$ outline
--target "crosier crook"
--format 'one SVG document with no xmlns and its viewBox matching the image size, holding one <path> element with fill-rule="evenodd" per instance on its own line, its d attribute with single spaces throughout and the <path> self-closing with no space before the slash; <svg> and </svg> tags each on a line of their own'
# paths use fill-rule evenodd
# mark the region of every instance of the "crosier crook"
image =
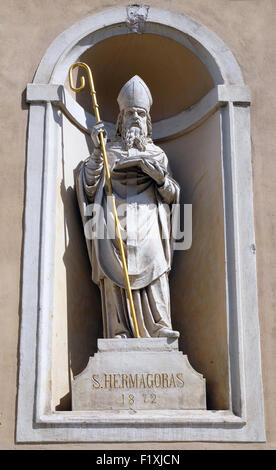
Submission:
<svg viewBox="0 0 276 470">
<path fill-rule="evenodd" d="M 106 179 L 110 196 L 111 196 L 112 202 L 113 213 L 115 221 L 115 226 L 119 247 L 122 262 L 127 294 L 129 300 L 131 316 L 133 321 L 134 333 L 136 338 L 140 338 L 133 299 L 130 284 L 124 249 L 121 234 L 118 216 L 115 202 L 115 198 L 112 191 L 110 172 L 105 147 L 103 131 L 99 131 L 99 136 L 102 154 L 104 163 Z M 93 107 L 97 123 L 101 122 L 99 111 L 99 106 L 97 102 L 95 89 L 93 79 L 92 72 L 89 66 L 83 62 L 76 62 L 69 68 L 69 80 L 70 88 L 75 92 L 81 92 L 85 87 L 85 80 L 84 76 L 81 76 L 81 83 L 80 87 L 76 88 L 73 85 L 73 77 L 72 72 L 77 67 L 82 67 L 87 71 L 89 80 L 90 92 Z"/>
</svg>

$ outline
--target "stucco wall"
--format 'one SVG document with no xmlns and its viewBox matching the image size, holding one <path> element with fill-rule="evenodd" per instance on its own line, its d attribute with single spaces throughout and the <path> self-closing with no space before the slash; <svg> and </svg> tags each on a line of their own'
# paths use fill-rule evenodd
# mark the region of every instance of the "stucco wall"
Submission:
<svg viewBox="0 0 276 470">
<path fill-rule="evenodd" d="M 1 4 L 1 39 L 0 43 L 1 71 L 1 119 L 1 178 L 0 191 L 1 229 L 0 254 L 1 258 L 0 331 L 1 354 L 0 359 L 0 448 L 79 448 L 107 448 L 104 444 L 14 445 L 14 434 L 16 415 L 17 367 L 18 335 L 20 319 L 21 252 L 24 218 L 24 176 L 26 161 L 26 140 L 28 108 L 24 100 L 24 91 L 27 83 L 32 81 L 36 68 L 47 48 L 58 34 L 80 19 L 104 8 L 131 3 L 129 1 L 95 0 L 70 0 L 70 9 L 67 0 L 8 0 Z M 143 448 L 176 449 L 276 448 L 276 370 L 274 365 L 276 358 L 276 322 L 274 312 L 276 301 L 276 287 L 274 247 L 275 240 L 275 186 L 274 182 L 275 166 L 275 96 L 275 56 L 273 48 L 275 43 L 275 24 L 276 4 L 274 0 L 156 0 L 147 0 L 147 4 L 191 16 L 215 32 L 233 52 L 242 70 L 246 84 L 250 87 L 252 95 L 251 117 L 252 123 L 252 159 L 254 183 L 254 198 L 260 319 L 267 444 L 213 444 L 209 443 L 143 444 Z M 109 444 L 108 449 L 125 448 L 124 444 Z M 141 448 L 140 444 L 129 444 L 128 448 Z"/>
</svg>

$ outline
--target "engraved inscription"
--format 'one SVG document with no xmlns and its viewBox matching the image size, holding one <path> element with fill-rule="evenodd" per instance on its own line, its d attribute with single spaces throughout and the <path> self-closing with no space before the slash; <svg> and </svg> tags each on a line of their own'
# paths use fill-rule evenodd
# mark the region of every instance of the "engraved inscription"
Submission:
<svg viewBox="0 0 276 470">
<path fill-rule="evenodd" d="M 155 404 L 156 402 L 156 398 L 157 398 L 156 394 L 153 393 L 149 395 L 147 394 L 143 394 L 144 399 L 144 403 L 148 403 Z"/>
<path fill-rule="evenodd" d="M 126 394 L 122 394 L 121 397 L 121 405 L 125 406 L 125 405 L 130 407 L 135 406 L 136 402 L 138 401 L 136 400 L 141 401 L 141 397 L 140 395 Z M 158 404 L 157 400 L 157 396 L 155 393 L 147 394 L 145 393 L 142 395 L 143 399 L 143 403 L 148 404 Z"/>
<path fill-rule="evenodd" d="M 131 374 L 109 373 L 103 373 L 102 375 L 96 374 L 92 374 L 92 389 L 103 389 L 107 390 L 116 389 L 134 389 L 160 388 L 164 389 L 169 388 L 180 388 L 184 387 L 183 373 L 170 374 L 166 373 L 135 373 Z"/>
</svg>

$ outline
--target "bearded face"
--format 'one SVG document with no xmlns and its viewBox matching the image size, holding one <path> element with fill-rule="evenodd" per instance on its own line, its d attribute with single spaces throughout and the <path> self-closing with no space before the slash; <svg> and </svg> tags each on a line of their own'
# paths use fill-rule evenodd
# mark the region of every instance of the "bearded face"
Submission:
<svg viewBox="0 0 276 470">
<path fill-rule="evenodd" d="M 123 115 L 121 135 L 127 149 L 134 147 L 142 151 L 146 150 L 146 146 L 148 139 L 148 117 L 146 111 L 142 108 L 136 107 L 132 107 L 125 110 Z"/>
</svg>

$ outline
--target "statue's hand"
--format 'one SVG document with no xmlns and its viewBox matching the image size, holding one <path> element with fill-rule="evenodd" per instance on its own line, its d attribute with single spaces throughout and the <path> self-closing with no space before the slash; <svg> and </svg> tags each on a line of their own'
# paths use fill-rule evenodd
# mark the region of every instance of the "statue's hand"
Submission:
<svg viewBox="0 0 276 470">
<path fill-rule="evenodd" d="M 107 138 L 107 133 L 104 127 L 104 125 L 102 121 L 98 122 L 93 128 L 91 132 L 91 137 L 94 145 L 96 149 L 100 148 L 100 140 L 99 136 L 102 131 L 104 138 L 104 144 L 106 144 Z"/>
<path fill-rule="evenodd" d="M 152 178 L 158 185 L 160 185 L 164 184 L 166 171 L 165 171 L 157 161 L 153 160 L 143 159 L 141 166 L 142 171 Z"/>
</svg>

